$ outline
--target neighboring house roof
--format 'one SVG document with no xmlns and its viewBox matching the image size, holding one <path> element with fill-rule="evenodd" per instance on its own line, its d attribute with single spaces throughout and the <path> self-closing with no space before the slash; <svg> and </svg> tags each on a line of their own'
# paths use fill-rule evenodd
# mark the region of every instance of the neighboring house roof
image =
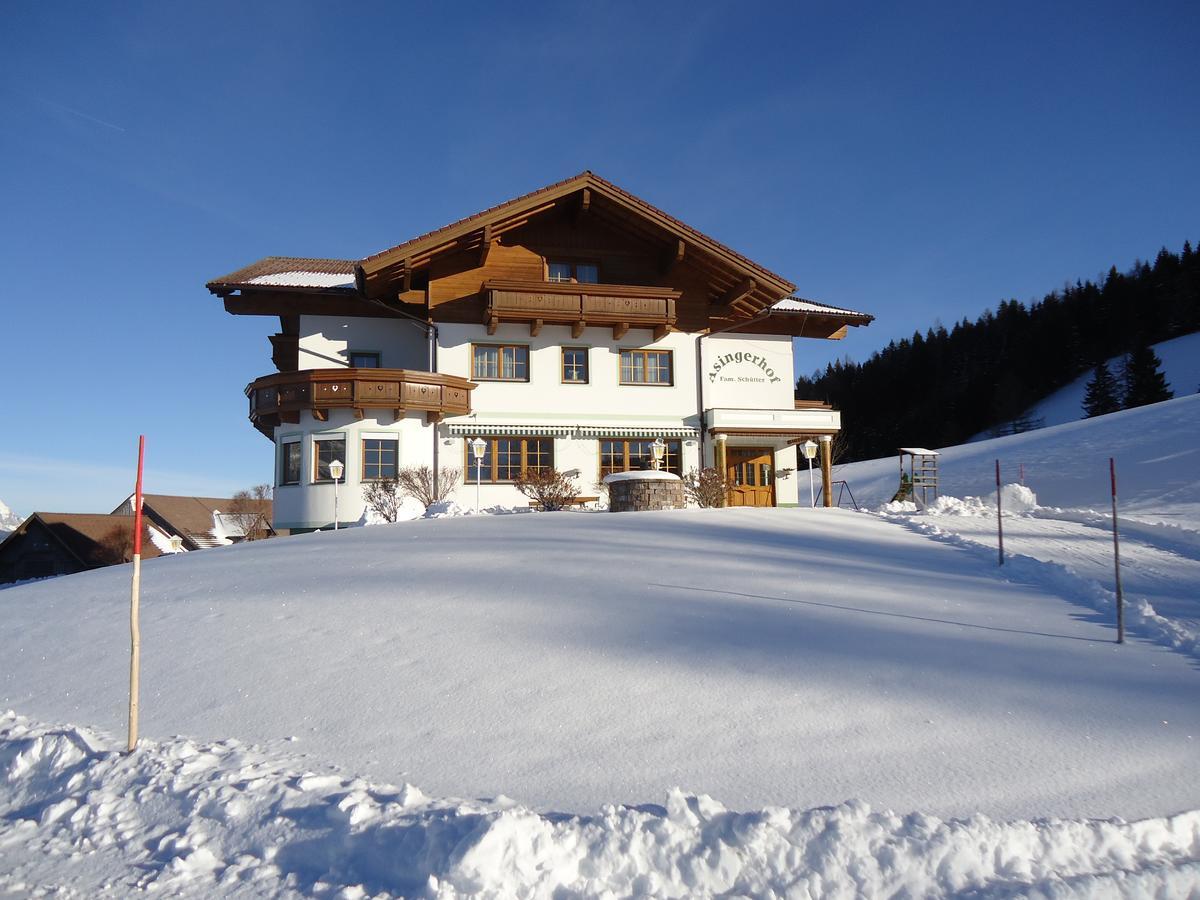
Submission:
<svg viewBox="0 0 1200 900">
<path fill-rule="evenodd" d="M 228 289 L 266 287 L 308 288 L 321 290 L 342 289 L 353 291 L 355 287 L 354 280 L 355 261 L 347 260 L 270 256 L 236 271 L 212 280 L 208 285 L 209 289 L 217 288 Z"/>
<path fill-rule="evenodd" d="M 118 561 L 113 558 L 113 548 L 105 544 L 111 542 L 113 536 L 128 528 L 128 519 L 111 515 L 44 512 L 35 512 L 2 542 L 1 547 L 17 540 L 36 524 L 42 525 L 55 540 L 84 567 L 90 568 L 113 564 Z M 142 556 L 147 559 L 162 555 L 151 541 L 142 540 Z"/>
<path fill-rule="evenodd" d="M 232 498 L 215 498 L 149 494 L 143 494 L 143 512 L 168 530 L 188 540 L 196 549 L 216 547 L 224 544 L 231 531 L 228 527 L 219 530 L 217 514 L 230 514 L 236 501 Z M 245 501 L 259 511 L 268 527 L 272 516 L 271 500 Z M 113 513 L 130 515 L 133 509 L 132 494 Z"/>
</svg>

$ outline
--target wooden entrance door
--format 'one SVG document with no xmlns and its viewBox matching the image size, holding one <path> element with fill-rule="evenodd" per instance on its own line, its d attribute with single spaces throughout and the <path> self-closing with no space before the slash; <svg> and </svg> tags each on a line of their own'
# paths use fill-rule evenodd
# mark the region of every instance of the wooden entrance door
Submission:
<svg viewBox="0 0 1200 900">
<path fill-rule="evenodd" d="M 729 447 L 726 452 L 727 466 L 727 478 L 730 485 L 728 500 L 730 506 L 775 506 L 774 471 L 774 451 L 768 448 L 749 448 Z"/>
</svg>

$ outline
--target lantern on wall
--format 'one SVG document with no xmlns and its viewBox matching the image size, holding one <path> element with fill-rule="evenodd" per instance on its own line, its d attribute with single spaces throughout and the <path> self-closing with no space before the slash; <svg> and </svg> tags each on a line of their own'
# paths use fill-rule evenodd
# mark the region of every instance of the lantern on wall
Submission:
<svg viewBox="0 0 1200 900">
<path fill-rule="evenodd" d="M 651 444 L 651 448 L 653 456 L 653 466 L 655 470 L 659 470 L 665 455 L 666 445 L 660 436 Z"/>
</svg>

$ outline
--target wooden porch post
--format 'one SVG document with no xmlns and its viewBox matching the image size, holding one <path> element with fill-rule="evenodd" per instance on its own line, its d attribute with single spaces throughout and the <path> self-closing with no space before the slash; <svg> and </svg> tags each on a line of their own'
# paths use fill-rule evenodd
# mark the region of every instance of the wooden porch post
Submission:
<svg viewBox="0 0 1200 900">
<path fill-rule="evenodd" d="M 714 444 L 714 467 L 721 477 L 725 478 L 727 474 L 726 443 L 727 437 L 724 433 L 719 433 L 715 435 Z M 728 506 L 728 495 L 723 500 L 722 506 Z"/>
<path fill-rule="evenodd" d="M 823 506 L 830 509 L 833 505 L 832 496 L 832 440 L 831 435 L 819 435 L 821 466 L 821 473 L 823 488 Z"/>
</svg>

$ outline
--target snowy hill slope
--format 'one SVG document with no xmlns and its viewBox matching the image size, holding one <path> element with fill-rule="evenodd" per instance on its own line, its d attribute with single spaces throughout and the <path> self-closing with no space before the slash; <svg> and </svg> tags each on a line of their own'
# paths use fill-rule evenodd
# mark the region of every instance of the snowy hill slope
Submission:
<svg viewBox="0 0 1200 900">
<path fill-rule="evenodd" d="M 1200 397 L 1193 395 L 1132 410 L 984 442 L 945 448 L 940 456 L 942 496 L 923 513 L 912 504 L 888 504 L 883 514 L 923 534 L 979 551 L 995 560 L 998 547 L 995 507 L 994 463 L 1000 458 L 1006 487 L 1005 548 L 1048 577 L 1063 576 L 1100 609 L 1111 609 L 1116 598 L 1107 458 L 1114 455 L 1118 467 L 1122 581 L 1130 612 L 1142 634 L 1200 659 L 1200 428 Z M 862 501 L 876 507 L 895 491 L 899 477 L 895 458 L 846 465 L 838 470 Z M 1029 490 L 1013 483 L 1022 471 Z"/>
<path fill-rule="evenodd" d="M 837 510 L 730 509 L 631 514 L 571 512 L 433 519 L 260 542 L 152 560 L 143 569 L 142 745 L 132 757 L 119 753 L 128 671 L 128 567 L 117 567 L 0 590 L 0 895 L 239 897 L 734 895 L 887 896 L 1184 896 L 1200 891 L 1200 811 L 1200 715 L 1200 647 L 1166 640 L 1157 620 L 1132 614 L 1129 644 L 1114 645 L 1110 599 L 1085 576 L 1024 556 L 997 571 L 993 552 L 945 528 L 950 517 L 880 517 Z M 1153 425 L 1161 434 L 1187 433 L 1189 399 L 1161 405 Z M 1169 578 L 1195 596 L 1200 564 L 1181 560 Z"/>
<path fill-rule="evenodd" d="M 1200 331 L 1152 345 L 1161 360 L 1166 381 L 1177 398 L 1197 393 L 1200 389 Z M 1093 377 L 1090 371 L 1037 403 L 1024 414 L 1026 418 L 1036 421 L 1040 420 L 1044 426 L 1052 426 L 1080 420 L 1083 416 L 1082 406 L 1087 384 Z M 1106 361 L 1112 375 L 1119 377 L 1124 356 L 1118 356 Z M 972 437 L 973 441 L 988 438 L 987 433 Z"/>
<path fill-rule="evenodd" d="M 731 509 L 639 514 L 565 513 L 432 520 L 288 538 L 150 561 L 144 568 L 143 727 L 148 738 L 177 734 L 267 742 L 297 737 L 295 747 L 379 781 L 410 781 L 439 796 L 494 796 L 498 791 L 546 810 L 593 811 L 605 802 L 658 803 L 674 786 L 703 791 L 741 808 L 783 803 L 801 808 L 855 797 L 877 806 L 951 814 L 1139 816 L 1200 806 L 1200 771 L 1190 734 L 1200 734 L 1199 681 L 1187 658 L 1141 642 L 1114 654 L 1111 627 L 1088 609 L 1039 586 L 1005 583 L 972 557 L 867 516 L 840 511 Z M 0 703 L 43 720 L 85 723 L 118 732 L 123 721 L 127 650 L 128 569 L 113 568 L 0 591 L 8 627 L 0 638 Z"/>
<path fill-rule="evenodd" d="M 1023 465 L 1025 483 L 1034 489 L 1041 504 L 1049 506 L 1104 510 L 1109 502 L 1108 457 L 1116 457 L 1123 514 L 1146 523 L 1170 524 L 1200 532 L 1200 395 L 1191 395 L 1152 405 L 1016 435 L 944 448 L 939 461 L 942 492 L 957 497 L 986 495 L 994 489 L 994 460 L 1000 458 L 1004 482 L 1016 482 Z M 838 466 L 834 477 L 847 479 L 860 505 L 876 506 L 891 499 L 899 484 L 899 470 L 896 456 Z"/>
</svg>

